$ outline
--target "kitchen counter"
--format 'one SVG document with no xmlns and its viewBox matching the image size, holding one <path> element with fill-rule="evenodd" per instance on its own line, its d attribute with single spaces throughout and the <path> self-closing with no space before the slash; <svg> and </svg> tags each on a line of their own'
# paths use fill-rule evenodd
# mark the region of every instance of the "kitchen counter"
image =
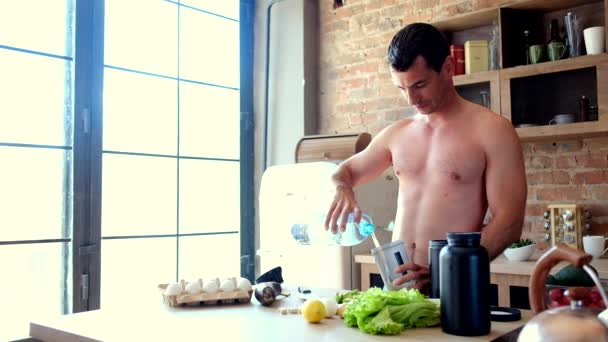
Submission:
<svg viewBox="0 0 608 342">
<path fill-rule="evenodd" d="M 490 271 L 491 283 L 498 285 L 498 306 L 511 307 L 510 290 L 510 286 L 515 286 L 528 287 L 530 277 L 538 259 L 542 255 L 542 251 L 538 251 L 527 261 L 520 262 L 507 260 L 502 253 L 490 263 Z M 379 274 L 377 267 L 371 254 L 355 255 L 355 262 L 361 264 L 361 288 L 364 290 L 370 287 L 370 273 Z M 608 259 L 601 258 L 595 259 L 590 263 L 598 272 L 600 279 L 608 279 Z M 566 262 L 561 262 L 551 269 L 550 274 L 554 274 L 569 264 Z"/>
<path fill-rule="evenodd" d="M 219 306 L 185 307 L 172 308 L 163 303 L 159 292 L 158 297 L 150 299 L 149 303 L 136 305 L 131 303 L 125 303 L 124 307 L 111 310 L 100 310 L 36 320 L 30 324 L 30 336 L 46 342 L 98 341 L 185 341 L 204 340 L 227 341 L 283 341 L 289 339 L 290 342 L 305 341 L 370 341 L 374 340 L 425 341 L 489 341 L 521 326 L 531 317 L 531 312 L 522 310 L 522 320 L 515 322 L 492 322 L 492 330 L 489 335 L 478 337 L 464 337 L 449 335 L 442 332 L 440 327 L 428 328 L 408 329 L 396 336 L 377 336 L 365 334 L 356 328 L 345 327 L 343 320 L 336 316 L 332 319 L 324 319 L 320 324 L 309 324 L 298 314 L 280 314 L 277 309 L 281 307 L 299 307 L 304 301 L 294 293 L 290 297 L 280 299 L 271 307 L 263 307 L 253 298 L 249 304 L 228 304 Z M 315 290 L 315 294 L 322 296 L 335 296 L 336 290 Z"/>
</svg>

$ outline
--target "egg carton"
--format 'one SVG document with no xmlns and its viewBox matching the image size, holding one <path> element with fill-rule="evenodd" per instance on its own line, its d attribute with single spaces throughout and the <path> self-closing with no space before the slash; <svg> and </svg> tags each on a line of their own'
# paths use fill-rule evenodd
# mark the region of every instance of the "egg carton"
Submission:
<svg viewBox="0 0 608 342">
<path fill-rule="evenodd" d="M 233 286 L 228 286 L 228 289 L 220 288 L 221 282 L 216 278 L 208 281 L 216 283 L 215 291 L 206 291 L 202 281 L 198 280 L 201 290 L 197 291 L 187 291 L 188 286 L 186 281 L 182 280 L 178 283 L 180 288 L 177 294 L 168 294 L 167 290 L 171 284 L 159 284 L 158 287 L 161 291 L 165 303 L 171 307 L 174 307 L 186 305 L 190 306 L 209 305 L 244 303 L 249 303 L 251 299 L 253 291 L 250 282 L 245 279 L 244 288 L 236 288 L 237 284 L 243 282 L 237 282 L 237 278 L 227 278 L 222 282 L 231 281 Z"/>
</svg>

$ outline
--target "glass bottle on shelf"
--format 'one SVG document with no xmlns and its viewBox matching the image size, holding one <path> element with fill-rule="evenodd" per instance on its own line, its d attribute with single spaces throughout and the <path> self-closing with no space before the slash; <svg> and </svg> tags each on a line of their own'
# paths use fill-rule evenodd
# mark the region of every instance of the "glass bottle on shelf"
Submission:
<svg viewBox="0 0 608 342">
<path fill-rule="evenodd" d="M 491 36 L 491 40 L 489 42 L 489 70 L 499 70 L 499 57 L 498 53 L 499 45 L 499 40 L 498 23 L 494 22 Z"/>
<path fill-rule="evenodd" d="M 530 59 L 529 49 L 531 45 L 531 43 L 530 39 L 531 39 L 529 30 L 525 30 L 523 31 L 524 39 L 524 54 L 525 58 L 524 60 L 526 65 L 531 64 Z"/>
<path fill-rule="evenodd" d="M 555 42 L 563 42 L 563 40 L 560 34 L 559 21 L 556 19 L 552 19 L 551 23 L 550 24 L 550 39 L 548 43 Z"/>
</svg>

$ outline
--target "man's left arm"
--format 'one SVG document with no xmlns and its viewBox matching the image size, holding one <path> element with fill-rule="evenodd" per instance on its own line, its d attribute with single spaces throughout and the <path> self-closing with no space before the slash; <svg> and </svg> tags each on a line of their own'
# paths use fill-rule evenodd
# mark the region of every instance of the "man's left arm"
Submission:
<svg viewBox="0 0 608 342">
<path fill-rule="evenodd" d="M 485 177 L 486 193 L 489 209 L 492 215 L 491 219 L 483 229 L 481 243 L 487 250 L 491 260 L 498 256 L 511 244 L 520 238 L 524 219 L 527 195 L 527 185 L 523 153 L 517 134 L 508 120 L 501 119 L 499 124 L 484 134 L 486 139 L 486 170 Z"/>
</svg>

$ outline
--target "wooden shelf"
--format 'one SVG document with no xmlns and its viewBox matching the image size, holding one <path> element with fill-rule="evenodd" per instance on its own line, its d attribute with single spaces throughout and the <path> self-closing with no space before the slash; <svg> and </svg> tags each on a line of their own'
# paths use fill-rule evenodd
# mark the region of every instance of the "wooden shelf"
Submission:
<svg viewBox="0 0 608 342">
<path fill-rule="evenodd" d="M 473 84 L 481 83 L 486 82 L 491 82 L 499 79 L 499 70 L 494 70 L 492 71 L 487 71 L 474 73 L 466 75 L 458 75 L 453 77 L 454 85 L 457 86 Z"/>
<path fill-rule="evenodd" d="M 601 125 L 596 121 L 590 121 L 588 122 L 581 122 L 569 124 L 536 126 L 534 127 L 516 128 L 516 129 L 521 141 L 526 142 L 532 141 L 555 140 L 569 139 L 576 138 L 576 139 L 597 137 L 602 136 L 606 136 L 607 133 L 606 128 Z"/>
<path fill-rule="evenodd" d="M 500 113 L 500 75 L 498 69 L 493 71 L 489 71 L 479 72 L 467 75 L 458 75 L 453 77 L 454 85 L 457 87 L 465 87 L 477 84 L 488 83 L 487 89 L 490 95 L 490 109 L 496 113 Z"/>
<path fill-rule="evenodd" d="M 441 31 L 461 31 L 481 26 L 485 26 L 493 24 L 493 22 L 498 21 L 498 8 L 489 8 L 465 14 L 459 15 L 443 20 L 432 22 L 431 24 Z"/>
<path fill-rule="evenodd" d="M 513 0 L 507 4 L 463 14 L 430 23 L 444 33 L 450 44 L 462 44 L 468 40 L 491 40 L 497 30 L 500 37 L 500 43 L 497 49 L 499 62 L 503 69 L 453 77 L 454 85 L 461 96 L 478 103 L 480 91 L 490 91 L 491 110 L 510 120 L 515 125 L 525 123 L 547 123 L 554 115 L 571 113 L 578 114 L 580 96 L 585 95 L 598 110 L 596 121 L 557 125 L 543 125 L 516 129 L 522 141 L 595 137 L 608 134 L 608 54 L 590 55 L 529 65 L 525 65 L 524 41 L 523 32 L 530 29 L 533 44 L 548 41 L 548 27 L 551 21 L 557 19 L 563 27 L 563 16 L 570 11 L 576 14 L 581 21 L 582 28 L 601 25 L 608 26 L 608 0 Z M 608 34 L 606 40 L 608 46 Z"/>
<path fill-rule="evenodd" d="M 518 1 L 513 3 L 506 6 L 505 7 L 516 9 L 535 10 L 540 11 L 547 12 L 569 8 L 587 4 L 594 2 L 602 2 L 602 0 L 595 1 L 583 0 L 527 0 L 523 1 Z"/>
<path fill-rule="evenodd" d="M 608 54 L 604 53 L 599 55 L 587 55 L 574 58 L 570 58 L 556 61 L 552 61 L 535 64 L 512 67 L 500 70 L 500 79 L 505 80 L 515 78 L 540 75 L 545 74 L 585 68 L 594 67 L 600 64 L 608 63 Z"/>
</svg>

